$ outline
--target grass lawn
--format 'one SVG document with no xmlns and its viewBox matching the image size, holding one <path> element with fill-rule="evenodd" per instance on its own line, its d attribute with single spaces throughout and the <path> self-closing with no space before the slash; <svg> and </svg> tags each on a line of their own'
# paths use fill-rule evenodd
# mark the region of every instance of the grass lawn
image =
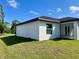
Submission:
<svg viewBox="0 0 79 59">
<path fill-rule="evenodd" d="M 64 39 L 60 40 L 55 40 L 57 41 L 53 40 L 43 41 L 40 42 L 36 41 L 23 38 L 15 36 L 16 35 L 10 34 L 5 34 L 1 36 L 0 37 L 0 59 L 79 59 L 79 41 L 77 40 L 62 40 Z"/>
</svg>

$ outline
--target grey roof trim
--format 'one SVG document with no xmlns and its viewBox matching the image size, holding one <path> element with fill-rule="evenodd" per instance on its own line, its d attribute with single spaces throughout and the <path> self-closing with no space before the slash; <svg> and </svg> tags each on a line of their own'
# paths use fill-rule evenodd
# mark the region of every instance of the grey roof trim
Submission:
<svg viewBox="0 0 79 59">
<path fill-rule="evenodd" d="M 67 17 L 59 19 L 49 17 L 45 16 L 40 16 L 42 17 L 38 17 L 24 22 L 17 24 L 16 26 L 20 25 L 25 24 L 36 21 L 43 21 L 48 22 L 61 23 L 74 21 L 79 21 L 79 18 Z M 67 20 L 67 18 L 68 18 L 68 19 Z"/>
<path fill-rule="evenodd" d="M 20 25 L 25 24 L 36 21 L 40 21 L 51 22 L 59 23 L 60 22 L 56 20 L 58 19 L 53 18 L 49 19 L 50 17 L 49 18 L 45 16 L 40 16 L 42 17 L 38 17 L 27 21 L 17 24 L 16 26 Z M 45 17 L 45 18 L 44 19 L 44 17 Z M 48 18 L 48 19 L 47 20 L 47 18 Z"/>
</svg>

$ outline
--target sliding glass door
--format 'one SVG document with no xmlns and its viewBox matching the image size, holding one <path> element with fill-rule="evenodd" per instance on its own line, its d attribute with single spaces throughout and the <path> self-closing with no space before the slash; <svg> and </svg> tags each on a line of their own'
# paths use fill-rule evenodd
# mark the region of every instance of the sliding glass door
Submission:
<svg viewBox="0 0 79 59">
<path fill-rule="evenodd" d="M 70 36 L 70 27 L 69 26 L 65 26 L 65 36 Z"/>
</svg>

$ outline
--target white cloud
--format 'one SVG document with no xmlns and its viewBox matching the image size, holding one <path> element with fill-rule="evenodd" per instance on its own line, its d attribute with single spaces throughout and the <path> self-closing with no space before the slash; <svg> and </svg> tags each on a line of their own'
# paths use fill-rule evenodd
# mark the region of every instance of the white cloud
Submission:
<svg viewBox="0 0 79 59">
<path fill-rule="evenodd" d="M 79 14 L 77 14 L 73 16 L 75 16 L 75 17 L 79 18 Z"/>
<path fill-rule="evenodd" d="M 49 8 L 48 12 L 54 12 L 54 10 L 50 9 Z"/>
<path fill-rule="evenodd" d="M 7 0 L 7 1 L 11 7 L 12 6 L 14 8 L 18 8 L 16 0 Z"/>
<path fill-rule="evenodd" d="M 55 9 L 57 10 L 50 9 L 46 11 L 48 11 L 48 15 L 53 15 L 55 13 L 61 12 L 63 10 L 60 8 Z"/>
<path fill-rule="evenodd" d="M 56 10 L 49 9 L 48 12 L 52 12 L 54 13 L 57 12 L 55 13 L 62 11 L 62 9 L 61 8 L 57 8 Z"/>
<path fill-rule="evenodd" d="M 48 14 L 49 15 L 53 15 L 50 11 Z"/>
<path fill-rule="evenodd" d="M 59 12 L 63 10 L 61 8 L 57 8 L 57 11 L 55 12 Z"/>
<path fill-rule="evenodd" d="M 69 10 L 74 13 L 78 11 L 79 11 L 79 6 L 71 6 L 70 5 Z"/>
<path fill-rule="evenodd" d="M 29 12 L 34 15 L 40 15 L 38 12 L 31 10 Z"/>
</svg>

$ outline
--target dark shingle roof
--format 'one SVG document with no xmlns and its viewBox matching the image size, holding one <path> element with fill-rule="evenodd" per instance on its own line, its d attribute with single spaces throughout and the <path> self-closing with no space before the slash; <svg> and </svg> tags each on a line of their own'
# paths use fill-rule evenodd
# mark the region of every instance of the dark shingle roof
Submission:
<svg viewBox="0 0 79 59">
<path fill-rule="evenodd" d="M 43 21 L 55 22 L 60 22 L 59 19 L 54 18 L 45 16 L 42 16 L 38 18 Z"/>
<path fill-rule="evenodd" d="M 79 21 L 79 18 L 71 17 L 63 17 L 65 18 L 61 18 L 60 21 L 61 22 L 66 22 L 75 21 Z"/>
<path fill-rule="evenodd" d="M 52 22 L 54 22 L 59 23 L 60 21 L 58 19 L 45 16 L 40 16 L 42 17 L 38 17 L 24 22 L 17 24 L 18 25 L 29 23 L 34 21 L 38 21 L 36 20 L 41 21 Z"/>
<path fill-rule="evenodd" d="M 66 17 L 59 19 L 54 18 L 45 16 L 40 16 L 42 17 L 38 17 L 24 22 L 18 24 L 16 25 L 20 25 L 32 22 L 36 21 L 40 21 L 51 22 L 59 23 L 66 22 L 75 21 L 79 21 L 79 18 L 70 17 Z"/>
</svg>

